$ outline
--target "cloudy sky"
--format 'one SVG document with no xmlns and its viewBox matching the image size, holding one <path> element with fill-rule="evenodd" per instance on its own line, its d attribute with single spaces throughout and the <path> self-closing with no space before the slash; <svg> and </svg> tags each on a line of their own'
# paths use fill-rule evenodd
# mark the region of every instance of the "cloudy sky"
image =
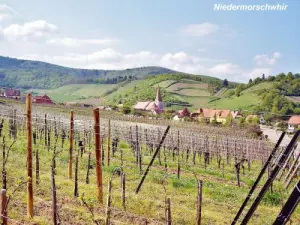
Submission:
<svg viewBox="0 0 300 225">
<path fill-rule="evenodd" d="M 299 20 L 300 1 L 295 0 L 285 1 L 279 1 L 265 0 L 269 4 L 284 4 L 288 5 L 287 11 L 214 11 L 214 3 L 228 4 L 233 2 L 247 4 L 261 4 L 263 1 L 189 0 L 95 0 L 55 0 L 47 1 L 25 0 L 0 0 L 0 55 L 26 59 L 39 60 L 70 67 L 100 69 L 121 69 L 144 66 L 161 66 L 188 73 L 210 75 L 235 81 L 247 81 L 263 74 L 269 75 L 284 72 L 300 72 L 300 47 L 299 43 L 300 31 Z"/>
</svg>

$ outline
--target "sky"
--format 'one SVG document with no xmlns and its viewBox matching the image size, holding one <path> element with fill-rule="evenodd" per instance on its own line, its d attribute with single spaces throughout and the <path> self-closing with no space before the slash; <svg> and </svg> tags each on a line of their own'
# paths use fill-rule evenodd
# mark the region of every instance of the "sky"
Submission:
<svg viewBox="0 0 300 225">
<path fill-rule="evenodd" d="M 271 0 L 262 1 L 250 0 L 237 1 L 215 0 L 89 0 L 54 0 L 48 1 L 26 0 L 0 0 L 0 55 L 23 59 L 38 60 L 65 66 L 77 68 L 102 69 L 122 69 L 146 66 L 160 66 L 183 72 L 195 74 L 208 75 L 239 82 L 246 82 L 263 74 L 267 76 L 285 72 L 300 73 L 300 47 L 299 43 L 300 31 L 300 13 L 300 1 L 296 0 L 277 1 Z M 232 11 L 225 11 L 215 10 L 215 4 L 228 5 L 232 4 L 255 5 L 267 4 L 272 5 L 287 5 L 286 10 L 260 11 L 244 11 L 240 10 Z"/>
</svg>

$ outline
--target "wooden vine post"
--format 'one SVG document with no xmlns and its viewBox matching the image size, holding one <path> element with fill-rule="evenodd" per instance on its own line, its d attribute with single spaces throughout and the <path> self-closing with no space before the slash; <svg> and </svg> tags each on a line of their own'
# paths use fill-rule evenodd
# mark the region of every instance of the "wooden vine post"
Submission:
<svg viewBox="0 0 300 225">
<path fill-rule="evenodd" d="M 72 179 L 72 160 L 73 148 L 73 144 L 74 128 L 74 115 L 72 110 L 70 113 L 70 131 L 69 144 L 70 142 L 69 151 L 69 160 L 68 173 L 69 173 L 68 175 L 69 179 Z"/>
<path fill-rule="evenodd" d="M 108 144 L 107 149 L 107 166 L 110 166 L 110 150 L 111 144 L 110 146 L 111 138 L 111 127 L 110 118 L 108 121 L 108 133 L 107 146 Z"/>
<path fill-rule="evenodd" d="M 95 144 L 95 148 L 96 164 L 96 168 L 97 186 L 97 196 L 99 204 L 102 205 L 103 203 L 103 198 L 102 179 L 102 158 L 101 154 L 102 154 L 101 150 L 100 135 L 100 119 L 99 108 L 97 108 L 93 110 L 94 120 L 94 126 Z"/>
<path fill-rule="evenodd" d="M 172 224 L 171 213 L 171 203 L 170 198 L 167 198 L 166 201 L 165 205 L 166 203 L 166 225 L 170 225 Z"/>
<path fill-rule="evenodd" d="M 198 189 L 197 202 L 197 206 L 196 221 L 196 225 L 201 225 L 201 219 L 202 203 L 202 188 L 203 184 L 202 181 L 198 181 Z"/>
<path fill-rule="evenodd" d="M 31 117 L 31 94 L 27 94 L 26 97 L 26 119 L 27 147 L 27 175 L 28 179 L 27 186 L 27 214 L 29 218 L 33 218 L 33 213 L 34 215 L 33 208 L 33 195 L 32 168 L 33 170 L 32 163 L 32 136 Z"/>
<path fill-rule="evenodd" d="M 8 223 L 7 214 L 6 208 L 7 204 L 7 200 L 6 189 L 2 189 L 1 191 L 0 208 L 1 206 L 0 211 L 1 211 L 2 223 L 0 224 L 5 225 L 9 224 Z"/>
<path fill-rule="evenodd" d="M 105 225 L 110 225 L 111 223 L 111 197 L 112 185 L 112 181 L 110 178 L 108 185 L 108 190 L 107 203 L 106 212 Z"/>
</svg>

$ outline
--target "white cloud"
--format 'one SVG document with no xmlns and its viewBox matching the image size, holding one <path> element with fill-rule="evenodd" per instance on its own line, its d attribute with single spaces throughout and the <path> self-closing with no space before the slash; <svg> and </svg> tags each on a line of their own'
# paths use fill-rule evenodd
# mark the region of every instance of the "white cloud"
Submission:
<svg viewBox="0 0 300 225">
<path fill-rule="evenodd" d="M 10 7 L 9 6 L 4 4 L 0 4 L 0 21 L 4 21 L 3 20 L 11 18 L 12 16 L 16 14 L 15 10 Z"/>
<path fill-rule="evenodd" d="M 216 24 L 209 23 L 205 22 L 207 23 L 196 24 L 192 24 L 188 25 L 181 29 L 181 31 L 184 35 L 191 36 L 196 36 L 200 37 L 209 35 L 213 33 L 214 33 L 220 29 L 220 26 Z"/>
<path fill-rule="evenodd" d="M 118 69 L 123 69 L 147 66 L 160 66 L 186 73 L 207 75 L 238 82 L 247 82 L 250 78 L 254 79 L 257 77 L 261 77 L 263 73 L 268 77 L 272 71 L 272 67 L 255 68 L 244 68 L 237 64 L 223 60 L 219 60 L 207 58 L 203 58 L 183 52 L 160 54 L 154 53 L 150 51 L 143 51 L 132 53 L 125 53 L 119 52 L 111 48 L 107 48 L 102 50 L 86 54 L 68 53 L 70 54 L 51 56 L 49 55 L 41 56 L 34 54 L 25 55 L 20 58 L 46 61 L 52 63 L 75 68 L 100 69 L 107 69 L 111 70 Z"/>
<path fill-rule="evenodd" d="M 241 67 L 238 65 L 231 63 L 221 63 L 223 64 L 218 64 L 209 69 L 209 73 L 212 75 L 217 76 L 223 78 L 231 77 L 236 76 L 240 74 L 242 74 L 243 71 Z"/>
<path fill-rule="evenodd" d="M 248 72 L 248 77 L 252 79 L 254 79 L 258 77 L 262 77 L 262 74 L 265 74 L 266 77 L 270 75 L 272 71 L 272 68 L 257 68 L 253 69 L 249 74 Z"/>
<path fill-rule="evenodd" d="M 59 31 L 58 27 L 44 20 L 36 20 L 38 21 L 34 21 L 22 24 L 23 25 L 17 24 L 12 24 L 2 30 L 2 32 L 5 38 L 9 40 L 26 40 L 35 39 L 47 36 L 53 34 L 57 34 Z"/>
<path fill-rule="evenodd" d="M 80 47 L 88 45 L 108 45 L 112 43 L 117 40 L 111 39 L 81 39 L 73 38 L 65 37 L 67 38 L 63 38 L 49 39 L 46 43 L 51 45 L 55 45 L 69 47 L 71 48 L 76 47 Z"/>
<path fill-rule="evenodd" d="M 255 63 L 259 66 L 270 65 L 274 65 L 277 61 L 277 60 L 281 58 L 281 53 L 277 52 L 275 52 L 270 58 L 268 55 L 264 54 L 256 55 L 254 58 Z"/>
</svg>

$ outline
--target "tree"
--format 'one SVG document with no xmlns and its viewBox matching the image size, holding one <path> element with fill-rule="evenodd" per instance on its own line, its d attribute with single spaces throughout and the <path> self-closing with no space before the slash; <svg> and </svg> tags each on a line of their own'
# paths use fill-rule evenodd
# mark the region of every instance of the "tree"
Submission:
<svg viewBox="0 0 300 225">
<path fill-rule="evenodd" d="M 131 108 L 128 106 L 124 106 L 122 109 L 122 113 L 126 115 L 130 113 L 131 112 Z"/>
<path fill-rule="evenodd" d="M 254 84 L 257 84 L 261 82 L 261 79 L 262 78 L 258 77 L 254 79 Z"/>
<path fill-rule="evenodd" d="M 235 95 L 239 97 L 241 93 L 244 89 L 244 85 L 243 84 L 239 84 L 236 88 L 235 93 Z"/>
<path fill-rule="evenodd" d="M 265 74 L 263 72 L 262 76 L 262 80 L 265 80 Z"/>
<path fill-rule="evenodd" d="M 228 87 L 228 83 L 229 84 L 227 79 L 224 79 L 223 84 L 223 86 Z"/>
<path fill-rule="evenodd" d="M 252 80 L 250 77 L 248 84 L 249 83 L 251 85 L 253 81 Z"/>
<path fill-rule="evenodd" d="M 268 76 L 267 80 L 270 81 L 270 82 L 275 80 L 275 77 L 273 76 Z"/>
<path fill-rule="evenodd" d="M 287 75 L 287 79 L 290 80 L 292 80 L 294 77 L 292 73 L 293 72 L 289 72 Z"/>
</svg>

